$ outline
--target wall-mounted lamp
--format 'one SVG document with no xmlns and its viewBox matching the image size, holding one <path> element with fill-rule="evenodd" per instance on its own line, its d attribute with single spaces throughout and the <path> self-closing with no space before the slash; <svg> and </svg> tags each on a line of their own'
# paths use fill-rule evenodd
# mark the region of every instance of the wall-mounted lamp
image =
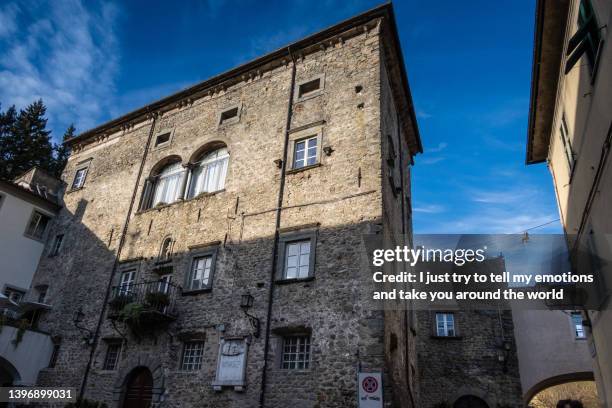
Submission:
<svg viewBox="0 0 612 408">
<path fill-rule="evenodd" d="M 260 334 L 260 320 L 255 316 L 249 314 L 247 310 L 253 307 L 254 298 L 251 294 L 247 292 L 247 293 L 241 296 L 241 302 L 240 307 L 242 308 L 245 315 L 248 318 L 251 325 L 254 330 L 254 337 L 258 338 Z"/>
<path fill-rule="evenodd" d="M 323 148 L 323 152 L 327 155 L 325 156 L 330 156 L 334 151 L 334 149 L 330 146 L 326 146 Z"/>
<path fill-rule="evenodd" d="M 278 169 L 282 168 L 283 160 L 281 159 L 278 159 L 274 160 L 274 162 Z"/>
<path fill-rule="evenodd" d="M 85 315 L 82 311 L 82 308 L 79 308 L 73 315 L 73 323 L 76 328 L 83 334 L 83 337 L 86 342 L 86 344 L 90 346 L 93 345 L 94 336 L 92 331 L 87 328 L 82 326 L 79 324 Z"/>
</svg>

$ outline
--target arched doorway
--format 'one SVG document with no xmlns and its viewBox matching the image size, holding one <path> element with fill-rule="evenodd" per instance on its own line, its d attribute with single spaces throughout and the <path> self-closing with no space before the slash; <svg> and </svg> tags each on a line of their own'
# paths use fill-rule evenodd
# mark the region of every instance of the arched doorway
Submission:
<svg viewBox="0 0 612 408">
<path fill-rule="evenodd" d="M 472 395 L 464 395 L 457 399 L 454 404 L 452 408 L 489 408 L 486 402 L 480 398 Z"/>
<path fill-rule="evenodd" d="M 125 396 L 122 408 L 148 408 L 151 406 L 153 385 L 153 377 L 149 369 L 145 367 L 138 367 L 132 371 L 129 375 L 126 383 Z"/>
</svg>

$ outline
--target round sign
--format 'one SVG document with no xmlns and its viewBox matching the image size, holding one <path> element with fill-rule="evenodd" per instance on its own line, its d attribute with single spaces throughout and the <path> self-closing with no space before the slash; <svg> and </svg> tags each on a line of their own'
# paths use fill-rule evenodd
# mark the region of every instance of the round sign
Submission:
<svg viewBox="0 0 612 408">
<path fill-rule="evenodd" d="M 363 378 L 362 384 L 362 388 L 368 393 L 374 393 L 377 391 L 378 387 L 378 383 L 377 379 L 371 376 L 370 376 Z"/>
</svg>

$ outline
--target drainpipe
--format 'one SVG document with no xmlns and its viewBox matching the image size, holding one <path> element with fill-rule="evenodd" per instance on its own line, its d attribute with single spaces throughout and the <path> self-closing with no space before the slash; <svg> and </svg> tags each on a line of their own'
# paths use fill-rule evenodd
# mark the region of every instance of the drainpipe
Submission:
<svg viewBox="0 0 612 408">
<path fill-rule="evenodd" d="M 277 271 L 277 257 L 279 238 L 279 232 L 281 220 L 281 213 L 283 201 L 288 151 L 289 133 L 291 126 L 293 100 L 295 87 L 296 67 L 296 62 L 289 46 L 287 49 L 292 62 L 290 92 L 288 102 L 283 149 L 283 155 L 276 212 L 275 230 L 272 257 L 272 266 L 271 270 L 267 311 L 263 363 L 261 385 L 259 405 L 260 408 L 264 408 L 265 397 L 266 379 L 268 364 L 268 357 L 270 345 L 271 319 L 273 300 L 274 282 Z"/>
<path fill-rule="evenodd" d="M 139 183 L 142 176 L 145 162 L 156 124 L 157 115 L 153 114 L 151 126 L 140 164 L 136 182 L 132 194 L 129 207 L 127 212 L 119 242 L 110 278 L 107 284 L 104 300 L 94 335 L 91 350 L 83 378 L 79 393 L 78 398 L 82 399 L 85 393 L 88 377 L 99 340 L 101 330 L 107 305 L 109 301 L 111 290 L 119 263 L 120 256 L 124 245 L 130 218 L 132 214 Z"/>
</svg>

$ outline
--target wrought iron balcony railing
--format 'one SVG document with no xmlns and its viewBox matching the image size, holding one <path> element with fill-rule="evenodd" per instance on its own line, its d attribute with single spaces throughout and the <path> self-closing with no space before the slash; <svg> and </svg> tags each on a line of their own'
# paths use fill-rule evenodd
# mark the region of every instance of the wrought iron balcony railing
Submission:
<svg viewBox="0 0 612 408">
<path fill-rule="evenodd" d="M 147 320 L 161 320 L 174 319 L 177 317 L 176 310 L 176 301 L 177 297 L 181 292 L 181 287 L 165 281 L 149 281 L 149 282 L 125 284 L 113 287 L 109 303 L 109 309 L 108 318 L 115 320 L 125 320 L 139 316 L 147 316 Z"/>
</svg>

